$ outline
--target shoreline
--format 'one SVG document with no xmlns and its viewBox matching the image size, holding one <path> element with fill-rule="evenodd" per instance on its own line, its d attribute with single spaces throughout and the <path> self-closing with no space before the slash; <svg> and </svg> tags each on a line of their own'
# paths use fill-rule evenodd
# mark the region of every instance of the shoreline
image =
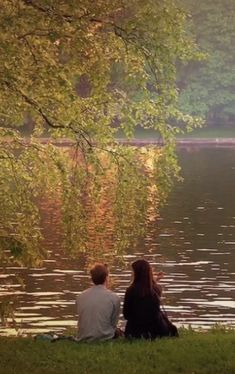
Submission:
<svg viewBox="0 0 235 374">
<path fill-rule="evenodd" d="M 176 146 L 182 147 L 187 146 L 194 146 L 203 147 L 207 146 L 220 147 L 235 147 L 235 138 L 175 138 Z M 115 138 L 116 142 L 122 145 L 136 146 L 140 147 L 150 145 L 156 145 L 163 146 L 164 144 L 162 140 L 157 138 L 153 139 L 152 138 L 142 139 L 135 138 L 131 139 L 119 138 Z M 69 139 L 60 139 L 56 140 L 48 138 L 41 138 L 41 144 L 47 144 L 51 142 L 52 144 L 60 146 L 72 146 L 75 142 Z"/>
<path fill-rule="evenodd" d="M 178 137 L 180 138 L 175 138 L 175 142 L 177 147 L 184 147 L 191 146 L 204 147 L 208 146 L 217 147 L 235 147 L 235 138 L 203 138 L 189 137 L 184 138 Z M 146 139 L 136 138 L 129 139 L 123 138 L 115 138 L 113 141 L 121 145 L 125 145 L 134 146 L 140 147 L 149 145 L 156 146 L 162 146 L 165 144 L 161 138 L 144 138 Z M 38 141 L 42 144 L 46 145 L 47 144 L 51 144 L 59 146 L 73 146 L 77 142 L 68 138 L 60 138 L 56 139 L 47 137 L 41 138 L 32 138 Z M 24 137 L 22 144 L 28 145 L 30 141 L 30 137 Z M 11 138 L 5 138 L 5 143 L 11 142 Z"/>
<path fill-rule="evenodd" d="M 182 138 L 176 138 L 175 141 L 177 146 L 209 146 L 235 146 L 235 138 Z M 123 139 L 117 139 L 117 140 L 120 144 L 135 145 L 139 146 L 152 145 L 164 145 L 164 144 L 161 139 L 133 139 L 129 140 Z"/>
</svg>

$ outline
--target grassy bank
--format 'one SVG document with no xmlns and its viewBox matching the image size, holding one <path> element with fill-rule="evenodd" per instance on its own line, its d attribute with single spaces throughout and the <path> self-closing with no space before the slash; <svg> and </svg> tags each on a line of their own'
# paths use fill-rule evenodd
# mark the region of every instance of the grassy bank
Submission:
<svg viewBox="0 0 235 374">
<path fill-rule="evenodd" d="M 60 341 L 55 343 L 51 343 L 47 341 L 33 341 L 32 339 L 18 338 L 0 338 L 0 373 L 8 374 L 15 373 L 19 374 L 52 373 L 75 373 L 100 374 L 107 373 L 111 374 L 120 373 L 147 373 L 167 373 L 165 374 L 175 373 L 196 374 L 200 373 L 217 374 L 235 373 L 235 331 L 226 332 L 220 331 L 215 332 L 201 333 L 194 332 L 181 334 L 180 339 L 164 339 L 153 342 L 140 341 L 138 342 L 116 341 L 104 343 L 83 344 L 66 341 Z"/>
</svg>

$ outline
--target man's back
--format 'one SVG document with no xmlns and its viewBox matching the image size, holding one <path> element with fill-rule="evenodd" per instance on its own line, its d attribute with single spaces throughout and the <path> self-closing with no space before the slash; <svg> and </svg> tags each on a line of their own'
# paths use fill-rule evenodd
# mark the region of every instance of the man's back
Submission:
<svg viewBox="0 0 235 374">
<path fill-rule="evenodd" d="M 114 293 L 106 288 L 105 285 L 95 285 L 81 293 L 77 298 L 78 327 L 79 329 L 78 336 L 79 340 L 83 340 L 90 341 L 98 339 L 101 340 L 105 340 L 112 339 L 114 336 L 120 310 L 120 300 L 118 296 Z"/>
</svg>

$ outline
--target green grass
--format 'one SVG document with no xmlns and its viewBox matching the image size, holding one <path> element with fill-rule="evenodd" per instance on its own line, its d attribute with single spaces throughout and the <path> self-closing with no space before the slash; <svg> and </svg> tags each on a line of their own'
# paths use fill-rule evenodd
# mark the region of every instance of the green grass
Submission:
<svg viewBox="0 0 235 374">
<path fill-rule="evenodd" d="M 162 339 L 154 342 L 142 341 L 129 342 L 124 340 L 101 343 L 84 344 L 65 341 L 53 343 L 46 341 L 34 341 L 29 338 L 0 338 L 0 373 L 9 374 L 14 373 L 21 374 L 63 373 L 112 374 L 119 373 L 126 374 L 143 373 L 168 374 L 175 373 L 196 374 L 200 373 L 207 374 L 219 374 L 235 373 L 235 332 L 211 331 L 206 333 L 186 332 L 178 339 Z"/>
</svg>

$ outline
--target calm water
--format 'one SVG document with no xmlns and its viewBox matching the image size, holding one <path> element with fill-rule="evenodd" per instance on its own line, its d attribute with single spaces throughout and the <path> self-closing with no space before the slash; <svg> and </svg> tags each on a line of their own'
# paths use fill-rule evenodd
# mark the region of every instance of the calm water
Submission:
<svg viewBox="0 0 235 374">
<path fill-rule="evenodd" d="M 144 257 L 150 261 L 156 270 L 162 270 L 167 273 L 162 282 L 164 293 L 164 305 L 169 315 L 177 325 L 181 325 L 207 328 L 216 323 L 228 323 L 235 327 L 235 149 L 207 149 L 191 148 L 178 151 L 184 181 L 176 185 L 170 196 L 167 205 L 161 210 L 161 218 L 154 222 L 150 222 L 147 238 L 136 253 L 130 253 L 125 256 L 127 269 L 112 268 L 113 289 L 122 297 L 131 280 L 130 263 L 140 257 Z M 15 295 L 17 300 L 16 321 L 24 332 L 36 333 L 50 331 L 60 331 L 69 326 L 76 326 L 75 309 L 74 305 L 75 295 L 89 285 L 89 278 L 84 270 L 83 264 L 68 259 L 61 253 L 58 228 L 56 224 L 56 215 L 52 206 L 46 206 L 47 213 L 49 244 L 51 248 L 51 257 L 45 261 L 42 268 L 28 270 L 23 268 L 9 267 L 4 271 L 0 266 L 0 298 L 4 295 Z M 17 279 L 19 275 L 25 280 L 25 289 L 20 285 Z M 14 331 L 0 328 L 1 335 Z"/>
</svg>

